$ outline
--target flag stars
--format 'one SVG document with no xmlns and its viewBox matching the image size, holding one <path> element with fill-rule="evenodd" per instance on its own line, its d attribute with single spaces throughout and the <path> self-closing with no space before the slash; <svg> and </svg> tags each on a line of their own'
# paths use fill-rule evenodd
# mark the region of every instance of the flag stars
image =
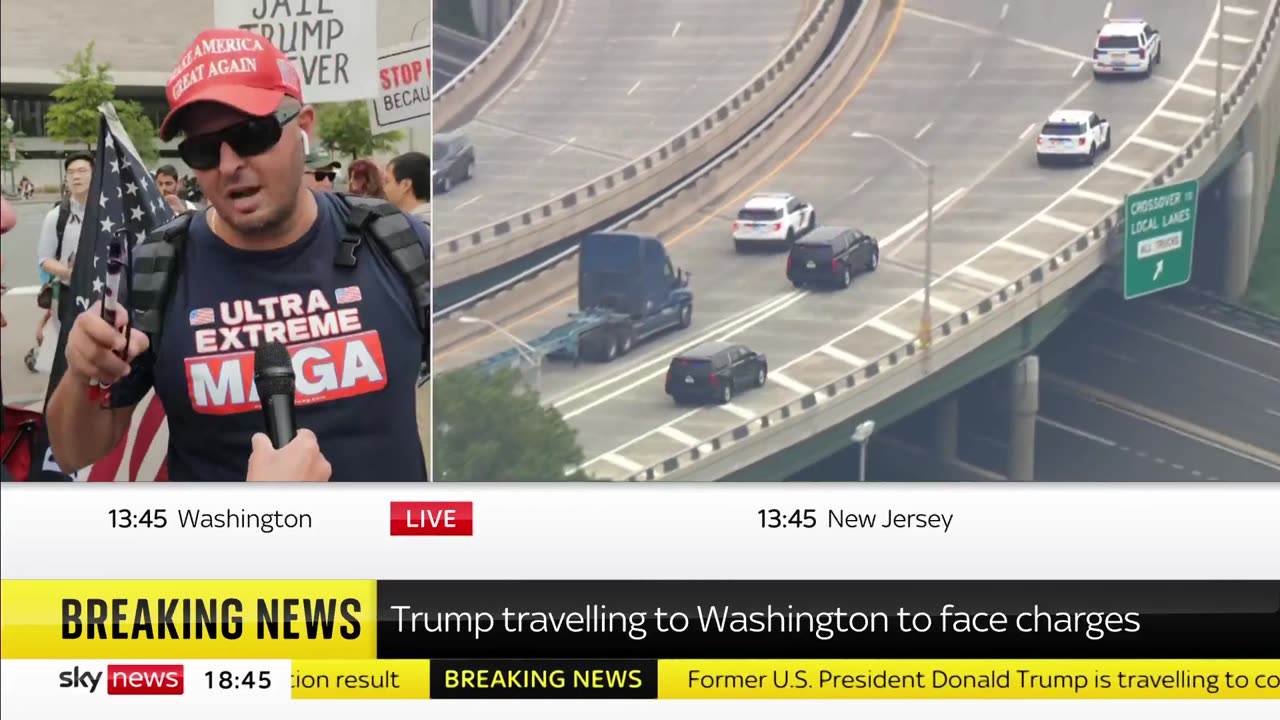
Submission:
<svg viewBox="0 0 1280 720">
<path fill-rule="evenodd" d="M 119 172 L 119 160 L 113 160 L 110 162 L 111 170 L 112 172 L 118 174 Z"/>
<path fill-rule="evenodd" d="M 144 214 L 140 206 L 135 206 L 132 210 L 132 220 L 143 220 Z"/>
<path fill-rule="evenodd" d="M 109 217 L 103 219 L 101 223 L 102 231 L 105 232 L 110 233 L 115 225 Z"/>
<path fill-rule="evenodd" d="M 139 188 L 135 183 L 129 182 L 126 187 L 126 191 L 130 196 L 136 196 Z"/>
<path fill-rule="evenodd" d="M 100 278 L 95 277 L 93 281 L 93 287 L 95 295 L 100 295 L 104 285 Z"/>
</svg>

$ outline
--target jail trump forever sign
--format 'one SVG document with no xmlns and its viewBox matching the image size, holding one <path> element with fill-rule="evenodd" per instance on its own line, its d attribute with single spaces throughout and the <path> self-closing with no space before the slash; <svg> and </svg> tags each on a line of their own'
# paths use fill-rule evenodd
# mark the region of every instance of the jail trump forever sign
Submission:
<svg viewBox="0 0 1280 720">
<path fill-rule="evenodd" d="M 215 25 L 224 28 L 241 28 L 264 36 L 279 48 L 292 62 L 302 78 L 304 100 L 309 103 L 341 102 L 373 98 L 379 93 L 378 83 L 377 0 L 215 0 Z"/>
</svg>

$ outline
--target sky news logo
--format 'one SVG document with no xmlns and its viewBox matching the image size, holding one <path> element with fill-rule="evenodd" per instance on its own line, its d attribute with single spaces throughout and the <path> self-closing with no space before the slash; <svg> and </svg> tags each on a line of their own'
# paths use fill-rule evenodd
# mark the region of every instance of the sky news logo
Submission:
<svg viewBox="0 0 1280 720">
<path fill-rule="evenodd" d="M 111 664 L 106 666 L 106 671 L 76 666 L 59 674 L 59 688 L 96 693 L 104 686 L 107 695 L 182 695 L 184 691 L 184 666 L 180 664 Z"/>
</svg>

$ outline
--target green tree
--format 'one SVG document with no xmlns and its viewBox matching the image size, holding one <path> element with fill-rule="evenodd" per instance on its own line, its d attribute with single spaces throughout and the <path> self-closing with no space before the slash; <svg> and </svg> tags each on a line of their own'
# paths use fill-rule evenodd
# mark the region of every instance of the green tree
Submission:
<svg viewBox="0 0 1280 720">
<path fill-rule="evenodd" d="M 555 408 L 542 406 L 538 393 L 522 388 L 519 371 L 508 369 L 491 374 L 471 368 L 442 374 L 433 381 L 433 408 L 436 430 L 433 446 L 435 479 L 445 481 L 547 481 L 588 479 L 580 470 L 567 477 L 565 471 L 583 464 L 583 453 L 576 440 L 576 433 Z"/>
<path fill-rule="evenodd" d="M 16 129 L 11 131 L 4 125 L 10 116 L 4 108 L 2 99 L 0 99 L 0 170 L 8 172 L 16 169 L 22 162 L 22 157 L 20 147 L 11 163 L 9 153 L 9 143 L 12 138 L 21 137 L 22 133 Z"/>
<path fill-rule="evenodd" d="M 345 103 L 336 103 L 317 105 L 318 135 L 328 149 L 355 160 L 381 152 L 395 151 L 395 143 L 400 141 L 404 135 L 398 131 L 376 134 L 372 132 L 366 101 L 353 101 Z"/>
<path fill-rule="evenodd" d="M 73 60 L 60 72 L 65 83 L 50 94 L 56 101 L 49 109 L 46 120 L 47 133 L 50 138 L 70 144 L 83 145 L 90 151 L 94 150 L 98 139 L 99 121 L 99 106 L 108 102 L 112 103 L 130 139 L 145 163 L 152 164 L 160 157 L 156 145 L 156 130 L 138 102 L 115 99 L 115 89 L 110 73 L 110 63 L 97 63 L 94 58 L 94 43 L 90 42 L 84 50 L 77 52 Z"/>
</svg>

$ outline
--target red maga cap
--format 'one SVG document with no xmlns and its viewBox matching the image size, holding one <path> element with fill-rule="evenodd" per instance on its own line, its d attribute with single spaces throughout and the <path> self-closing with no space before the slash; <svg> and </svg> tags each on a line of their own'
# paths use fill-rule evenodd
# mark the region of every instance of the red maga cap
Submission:
<svg viewBox="0 0 1280 720">
<path fill-rule="evenodd" d="M 298 73 L 285 55 L 263 36 L 241 29 L 210 29 L 200 33 L 182 56 L 166 84 L 167 98 L 171 109 L 160 129 L 161 140 L 168 141 L 178 133 L 175 120 L 182 110 L 194 103 L 204 101 L 221 103 L 253 116 L 265 116 L 275 111 L 283 97 L 288 96 L 302 101 L 301 81 Z"/>
</svg>

